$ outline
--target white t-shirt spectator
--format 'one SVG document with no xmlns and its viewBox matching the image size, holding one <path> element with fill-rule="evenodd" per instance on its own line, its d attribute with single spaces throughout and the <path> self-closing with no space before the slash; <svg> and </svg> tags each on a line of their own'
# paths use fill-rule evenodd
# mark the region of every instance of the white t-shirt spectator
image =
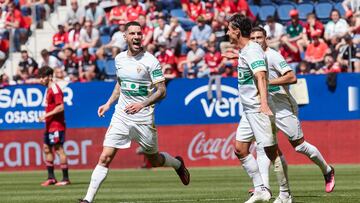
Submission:
<svg viewBox="0 0 360 203">
<path fill-rule="evenodd" d="M 274 26 L 274 30 L 271 30 L 269 25 L 267 23 L 264 27 L 265 31 L 266 29 L 267 37 L 270 38 L 276 38 L 281 37 L 284 33 L 284 26 L 279 23 L 275 22 Z"/>
<path fill-rule="evenodd" d="M 56 56 L 49 55 L 49 59 L 48 62 L 47 62 L 43 60 L 45 59 L 41 58 L 39 63 L 40 67 L 47 66 L 48 66 L 53 69 L 58 68 L 64 68 L 61 66 L 63 66 L 62 62 L 55 57 Z"/>
<path fill-rule="evenodd" d="M 99 35 L 100 37 L 100 35 L 98 30 L 94 28 L 93 28 L 90 35 L 87 33 L 85 29 L 82 29 L 80 32 L 80 43 L 82 42 L 91 43 L 94 39 L 98 39 L 96 46 L 97 47 L 101 46 L 100 45 Z"/>
<path fill-rule="evenodd" d="M 341 36 L 345 34 L 348 30 L 348 26 L 349 27 L 347 23 L 344 19 L 340 19 L 335 23 L 332 21 L 330 21 L 326 24 L 325 29 L 325 34 L 329 37 L 331 38 L 335 36 Z"/>
<path fill-rule="evenodd" d="M 198 66 L 203 66 L 205 62 L 204 59 L 205 53 L 203 49 L 199 48 L 194 52 L 193 50 L 190 50 L 187 55 L 187 60 L 191 61 L 198 57 L 200 57 L 203 59 L 201 60 L 195 65 Z"/>
<path fill-rule="evenodd" d="M 67 10 L 66 18 L 66 22 L 69 24 L 73 24 L 75 22 L 81 22 L 81 19 L 85 17 L 85 8 L 81 7 L 77 7 L 79 8 L 75 11 L 71 8 L 69 8 L 68 12 Z"/>
<path fill-rule="evenodd" d="M 127 44 L 124 38 L 124 32 L 118 31 L 114 33 L 112 37 L 112 41 L 114 41 L 116 42 L 112 45 L 116 47 L 117 47 L 122 51 L 124 51 L 126 48 Z"/>
<path fill-rule="evenodd" d="M 163 31 L 160 27 L 157 27 L 155 28 L 153 36 L 155 41 L 158 43 L 167 42 L 167 39 L 165 38 L 165 34 L 170 32 L 170 25 L 166 24 L 165 23 Z"/>
</svg>

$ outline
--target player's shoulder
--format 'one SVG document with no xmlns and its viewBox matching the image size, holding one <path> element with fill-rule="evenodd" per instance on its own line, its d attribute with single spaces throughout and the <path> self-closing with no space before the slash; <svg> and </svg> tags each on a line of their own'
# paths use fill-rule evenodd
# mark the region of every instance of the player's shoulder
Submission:
<svg viewBox="0 0 360 203">
<path fill-rule="evenodd" d="M 253 56 L 255 54 L 264 54 L 264 51 L 263 51 L 261 46 L 257 43 L 250 41 L 249 40 L 249 44 L 245 47 L 244 48 L 242 51 L 243 55 L 248 56 Z"/>
<path fill-rule="evenodd" d="M 125 58 L 127 55 L 127 51 L 123 51 L 121 52 L 115 56 L 114 60 L 117 61 L 118 61 Z"/>
<path fill-rule="evenodd" d="M 152 54 L 146 51 L 145 51 L 143 55 L 144 60 L 154 61 L 158 61 L 158 59 Z"/>
<path fill-rule="evenodd" d="M 272 48 L 268 47 L 265 52 L 265 53 L 267 56 L 278 57 L 282 55 L 279 53 L 279 52 Z"/>
</svg>

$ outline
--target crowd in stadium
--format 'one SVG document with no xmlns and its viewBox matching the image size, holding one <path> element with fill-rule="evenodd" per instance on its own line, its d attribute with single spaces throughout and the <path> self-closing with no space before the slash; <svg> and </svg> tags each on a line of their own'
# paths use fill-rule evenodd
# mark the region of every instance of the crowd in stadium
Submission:
<svg viewBox="0 0 360 203">
<path fill-rule="evenodd" d="M 47 65 L 54 69 L 54 76 L 57 81 L 72 82 L 83 82 L 97 80 L 111 80 L 115 79 L 114 57 L 120 52 L 127 49 L 123 35 L 126 22 L 137 20 L 142 25 L 143 37 L 143 45 L 146 50 L 156 56 L 162 65 L 164 76 L 169 79 L 178 77 L 189 78 L 205 78 L 211 75 L 220 75 L 224 77 L 237 77 L 237 60 L 224 57 L 227 51 L 235 48 L 228 42 L 227 29 L 227 18 L 234 13 L 241 13 L 253 20 L 254 24 L 263 26 L 267 32 L 269 46 L 279 51 L 297 74 L 324 74 L 334 72 L 360 72 L 360 4 L 358 0 L 332 1 L 297 1 L 255 0 L 251 1 L 241 0 L 122 0 L 111 0 L 106 1 L 88 0 L 86 4 L 82 5 L 76 0 L 71 0 L 67 13 L 66 22 L 58 24 L 58 30 L 49 43 L 49 48 L 41 51 L 41 61 L 35 61 L 26 50 L 20 50 L 21 46 L 31 34 L 30 26 L 32 22 L 31 13 L 35 12 L 36 27 L 41 29 L 44 21 L 49 14 L 54 8 L 54 1 L 44 0 L 2 0 L 0 10 L 0 63 L 4 63 L 10 51 L 15 52 L 21 52 L 21 59 L 13 79 L 17 84 L 30 83 L 37 83 L 37 70 L 42 66 Z M 316 12 L 316 7 L 323 2 L 331 6 L 325 17 Z M 307 5 L 313 6 L 313 11 L 303 12 L 298 5 Z M 9 82 L 9 77 L 4 74 L 1 77 L 1 85 L 6 86 Z M 281 5 L 291 5 L 285 8 L 286 14 L 280 9 Z M 267 17 L 263 15 L 275 8 Z M 270 8 L 266 10 L 265 5 Z"/>
</svg>

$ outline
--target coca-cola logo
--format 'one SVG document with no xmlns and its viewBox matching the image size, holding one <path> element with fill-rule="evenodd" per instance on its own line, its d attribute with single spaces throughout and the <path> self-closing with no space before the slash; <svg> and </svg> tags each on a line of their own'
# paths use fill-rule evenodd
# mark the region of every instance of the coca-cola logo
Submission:
<svg viewBox="0 0 360 203">
<path fill-rule="evenodd" d="M 206 159 L 213 160 L 217 159 L 226 160 L 230 159 L 232 160 L 237 159 L 236 155 L 234 153 L 234 148 L 233 141 L 235 140 L 236 132 L 231 133 L 228 137 L 222 138 L 216 137 L 218 138 L 208 138 L 206 137 L 206 133 L 202 131 L 197 134 L 192 140 L 189 145 L 188 150 L 188 156 L 190 160 L 194 161 L 202 159 Z"/>
</svg>

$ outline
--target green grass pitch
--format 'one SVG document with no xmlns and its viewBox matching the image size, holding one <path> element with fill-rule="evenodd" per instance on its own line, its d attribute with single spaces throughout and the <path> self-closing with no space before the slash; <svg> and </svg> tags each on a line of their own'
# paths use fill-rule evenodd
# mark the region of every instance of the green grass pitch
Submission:
<svg viewBox="0 0 360 203">
<path fill-rule="evenodd" d="M 111 170 L 106 180 L 103 184 L 96 198 L 96 203 L 185 203 L 213 203 L 217 202 L 222 203 L 234 203 L 244 202 L 248 197 L 247 191 L 251 187 L 250 180 L 243 170 L 240 166 L 238 167 L 204 168 L 190 168 L 191 176 L 191 182 L 189 186 L 183 186 L 174 171 L 170 169 L 163 169 L 143 170 L 139 169 L 129 170 Z M 76 203 L 78 198 L 82 198 L 86 192 L 91 173 L 91 170 L 74 170 L 70 171 L 72 185 L 61 187 L 52 186 L 46 187 L 41 187 L 40 183 L 46 176 L 46 171 L 26 172 L 13 172 L 15 173 L 4 172 L 0 173 L 0 203 Z M 316 166 L 310 165 L 306 166 L 290 166 L 289 171 L 290 183 L 295 202 L 300 203 L 360 203 L 360 165 L 335 165 L 336 181 L 336 186 L 334 192 L 329 194 L 324 192 L 324 182 L 323 177 L 320 171 Z M 271 184 L 274 197 L 278 194 L 275 177 L 272 171 L 271 178 Z M 61 178 L 61 173 L 57 170 L 57 177 Z"/>
</svg>

